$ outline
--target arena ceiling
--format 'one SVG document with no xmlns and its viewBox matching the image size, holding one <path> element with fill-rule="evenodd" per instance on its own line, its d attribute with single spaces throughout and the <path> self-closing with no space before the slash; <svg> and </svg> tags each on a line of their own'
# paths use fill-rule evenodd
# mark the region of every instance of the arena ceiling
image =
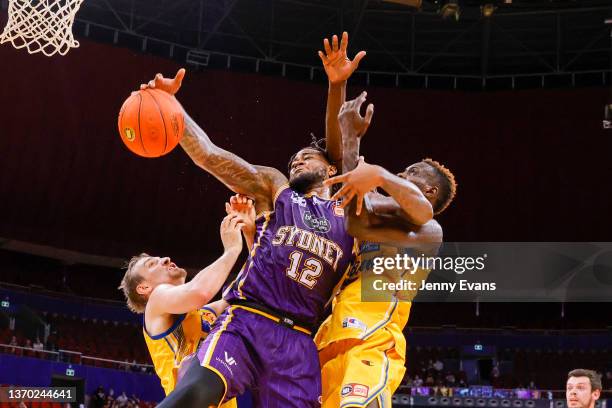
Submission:
<svg viewBox="0 0 612 408">
<path fill-rule="evenodd" d="M 203 66 L 227 68 L 315 79 L 320 76 L 319 61 L 316 53 L 324 36 L 347 30 L 351 36 L 351 52 L 365 48 L 369 54 L 360 68 L 369 83 L 371 79 L 367 72 L 392 85 L 411 77 L 453 77 L 492 80 L 498 77 L 532 75 L 574 84 L 576 75 L 590 75 L 596 82 L 605 83 L 611 67 L 611 24 L 606 25 L 604 20 L 612 18 L 612 0 L 450 0 L 424 1 L 419 10 L 398 3 L 417 0 L 85 0 L 75 25 L 76 34 Z M 446 4 L 458 2 L 458 17 L 452 13 L 444 19 L 441 12 Z M 482 9 L 488 2 L 492 15 L 485 17 Z M 390 73 L 385 80 L 381 73 Z"/>
</svg>

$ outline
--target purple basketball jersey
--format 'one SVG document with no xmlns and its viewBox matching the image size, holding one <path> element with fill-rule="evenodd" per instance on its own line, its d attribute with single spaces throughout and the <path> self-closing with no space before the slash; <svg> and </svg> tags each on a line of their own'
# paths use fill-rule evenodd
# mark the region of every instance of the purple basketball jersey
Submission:
<svg viewBox="0 0 612 408">
<path fill-rule="evenodd" d="M 345 230 L 343 211 L 337 207 L 336 202 L 319 198 L 315 196 L 304 196 L 287 187 L 278 193 L 273 212 L 265 214 L 256 221 L 257 231 L 254 248 L 242 271 L 224 294 L 224 298 L 229 301 L 240 299 L 256 302 L 310 324 L 318 322 L 337 282 L 341 279 L 352 259 L 353 239 Z"/>
</svg>

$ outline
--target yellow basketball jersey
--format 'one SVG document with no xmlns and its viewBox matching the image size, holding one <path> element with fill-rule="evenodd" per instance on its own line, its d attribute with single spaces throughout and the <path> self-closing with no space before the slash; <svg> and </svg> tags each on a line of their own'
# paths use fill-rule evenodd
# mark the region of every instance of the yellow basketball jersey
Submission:
<svg viewBox="0 0 612 408">
<path fill-rule="evenodd" d="M 365 340 L 376 331 L 384 327 L 391 331 L 398 342 L 404 342 L 402 331 L 407 324 L 411 305 L 411 294 L 390 292 L 372 293 L 373 280 L 379 280 L 383 282 L 396 282 L 403 278 L 405 270 L 391 270 L 379 275 L 372 273 L 373 258 L 392 258 L 402 251 L 395 247 L 371 243 L 361 242 L 359 253 L 352 275 L 345 286 L 335 298 L 333 304 L 332 313 L 321 326 L 315 338 L 319 351 L 334 342 L 346 339 L 356 339 Z M 411 279 L 421 279 L 427 271 L 418 270 Z M 369 301 L 372 299 L 379 299 L 382 301 Z"/>
<path fill-rule="evenodd" d="M 216 316 L 213 310 L 208 308 L 204 308 L 176 316 L 174 324 L 168 330 L 161 334 L 157 335 L 150 335 L 143 324 L 143 331 L 144 337 L 157 374 L 160 379 L 163 388 L 167 396 L 175 387 L 178 369 L 184 358 L 196 352 L 201 339 L 205 337 L 208 333 L 212 324 L 215 320 Z"/>
</svg>

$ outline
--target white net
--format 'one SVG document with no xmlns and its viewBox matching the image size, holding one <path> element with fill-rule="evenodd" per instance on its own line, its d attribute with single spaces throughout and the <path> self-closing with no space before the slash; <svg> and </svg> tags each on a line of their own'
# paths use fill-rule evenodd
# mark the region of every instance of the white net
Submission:
<svg viewBox="0 0 612 408">
<path fill-rule="evenodd" d="M 75 17 L 83 0 L 9 0 L 8 22 L 0 36 L 0 43 L 11 42 L 15 48 L 26 48 L 30 54 L 40 52 L 47 56 L 51 56 L 57 53 L 64 55 L 72 48 L 79 47 L 79 42 L 73 38 L 72 27 Z"/>
</svg>

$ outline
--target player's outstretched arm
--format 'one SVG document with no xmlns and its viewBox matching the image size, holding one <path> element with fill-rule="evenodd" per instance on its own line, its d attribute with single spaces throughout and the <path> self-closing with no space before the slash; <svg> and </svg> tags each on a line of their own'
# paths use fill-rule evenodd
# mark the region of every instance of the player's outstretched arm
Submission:
<svg viewBox="0 0 612 408">
<path fill-rule="evenodd" d="M 213 310 L 215 314 L 217 317 L 221 315 L 226 308 L 229 307 L 229 303 L 223 299 L 219 300 L 205 305 L 206 308 Z"/>
<path fill-rule="evenodd" d="M 185 152 L 190 156 L 194 163 L 214 176 L 231 190 L 237 193 L 254 197 L 257 203 L 256 207 L 258 212 L 271 209 L 274 195 L 278 188 L 287 182 L 287 178 L 278 170 L 270 167 L 253 165 L 238 156 L 219 147 L 212 143 L 207 134 L 185 113 L 185 132 L 180 143 Z"/>
<path fill-rule="evenodd" d="M 185 129 L 180 144 L 193 161 L 197 165 L 214 176 L 234 192 L 256 198 L 258 212 L 271 209 L 274 194 L 280 186 L 287 182 L 287 178 L 278 170 L 270 167 L 253 165 L 238 156 L 219 147 L 214 144 L 203 129 L 184 111 L 185 119 Z M 180 69 L 174 78 L 164 78 L 160 73 L 147 84 L 142 84 L 141 88 L 146 87 L 160 89 L 174 95 L 180 88 L 186 70 Z"/>
<path fill-rule="evenodd" d="M 190 282 L 177 286 L 165 284 L 157 286 L 151 295 L 147 303 L 147 314 L 181 314 L 200 308 L 211 300 L 221 288 L 238 257 L 242 248 L 241 230 L 244 225 L 237 214 L 232 214 L 225 217 L 221 224 L 220 233 L 224 248 L 224 254 L 210 265 L 201 271 Z"/>
<path fill-rule="evenodd" d="M 365 117 L 360 116 L 360 108 L 367 96 L 363 92 L 358 98 L 343 105 L 339 118 L 343 135 L 343 161 L 345 174 L 325 181 L 324 184 L 330 185 L 336 182 L 343 182 L 344 186 L 334 197 L 343 197 L 343 203 L 347 208 L 347 229 L 350 234 L 360 239 L 402 246 L 410 246 L 421 242 L 439 243 L 442 239 L 442 229 L 433 218 L 433 211 L 429 202 L 415 185 L 386 171 L 382 167 L 366 164 L 362 157 L 358 160 L 360 140 L 367 130 L 371 122 L 373 114 L 373 104 L 368 106 Z M 410 223 L 404 217 L 375 215 L 368 197 L 375 188 L 385 186 L 392 197 L 409 209 L 411 218 L 416 218 L 417 223 Z M 363 201 L 366 205 L 366 210 L 362 211 Z"/>
<path fill-rule="evenodd" d="M 346 98 L 346 88 L 347 80 L 357 68 L 362 58 L 366 55 L 366 51 L 361 51 L 356 54 L 353 60 L 350 60 L 347 55 L 348 39 L 348 32 L 343 32 L 339 45 L 337 35 L 332 36 L 331 46 L 329 41 L 326 37 L 323 42 L 325 52 L 319 50 L 318 54 L 322 61 L 329 83 L 328 90 L 326 114 L 326 148 L 329 156 L 340 171 L 342 171 L 342 136 L 338 120 L 338 116 L 340 109 Z"/>
<path fill-rule="evenodd" d="M 343 183 L 343 187 L 331 199 L 343 198 L 342 207 L 348 205 L 352 199 L 356 198 L 356 216 L 361 213 L 364 200 L 367 194 L 369 199 L 373 196 L 378 198 L 378 193 L 370 193 L 377 188 L 383 188 L 399 206 L 400 214 L 389 214 L 401 217 L 415 225 L 423 225 L 433 219 L 433 207 L 419 188 L 413 183 L 389 172 L 380 166 L 369 164 L 361 157 L 356 168 L 345 174 L 330 179 L 328 183 Z M 372 206 L 372 199 L 366 211 L 377 213 Z"/>
<path fill-rule="evenodd" d="M 325 184 L 344 183 L 343 187 L 333 198 L 343 197 L 343 206 L 348 205 L 356 197 L 356 214 L 360 215 L 364 199 L 367 194 L 379 187 L 388 192 L 398 207 L 397 215 L 417 225 L 423 225 L 433 218 L 433 210 L 430 203 L 418 188 L 412 183 L 392 174 L 379 166 L 375 166 L 365 163 L 362 159 L 358 161 L 358 157 L 361 137 L 365 134 L 372 120 L 374 106 L 370 103 L 363 118 L 360 113 L 361 107 L 365 101 L 367 95 L 364 91 L 359 97 L 344 104 L 339 115 L 339 121 L 343 136 L 343 165 L 345 174 L 327 180 Z M 371 200 L 367 210 L 376 213 L 375 205 L 382 201 L 375 201 Z"/>
<path fill-rule="evenodd" d="M 394 216 L 382 216 L 371 213 L 364 212 L 358 217 L 353 213 L 348 216 L 347 225 L 347 230 L 350 235 L 365 241 L 382 243 L 399 247 L 412 248 L 417 248 L 419 253 L 435 254 L 438 250 L 443 238 L 442 228 L 436 220 L 432 220 L 423 225 L 418 226 L 411 224 L 400 217 Z"/>
</svg>

